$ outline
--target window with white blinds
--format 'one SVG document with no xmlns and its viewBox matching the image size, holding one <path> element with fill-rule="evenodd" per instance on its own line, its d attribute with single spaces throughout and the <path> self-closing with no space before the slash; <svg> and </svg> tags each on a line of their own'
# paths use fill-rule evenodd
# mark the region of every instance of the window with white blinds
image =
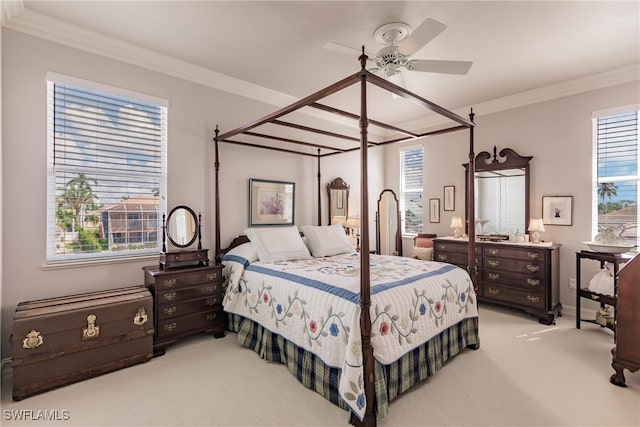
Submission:
<svg viewBox="0 0 640 427">
<path fill-rule="evenodd" d="M 594 205 L 594 223 L 593 236 L 604 229 L 612 227 L 629 242 L 638 244 L 638 184 L 640 180 L 639 144 L 638 130 L 639 112 L 636 108 L 634 111 L 620 112 L 613 114 L 601 115 L 594 117 L 594 173 L 595 178 L 593 195 Z"/>
<path fill-rule="evenodd" d="M 161 245 L 161 213 L 166 211 L 165 195 L 166 191 L 167 111 L 166 102 L 151 103 L 145 95 L 128 94 L 120 97 L 121 90 L 108 88 L 87 82 L 86 87 L 50 79 L 47 83 L 48 134 L 47 259 L 49 263 L 120 257 L 125 258 L 159 252 Z"/>
<path fill-rule="evenodd" d="M 403 234 L 416 234 L 422 232 L 423 218 L 423 199 L 422 195 L 423 191 L 423 147 L 400 151 L 400 204 Z"/>
</svg>

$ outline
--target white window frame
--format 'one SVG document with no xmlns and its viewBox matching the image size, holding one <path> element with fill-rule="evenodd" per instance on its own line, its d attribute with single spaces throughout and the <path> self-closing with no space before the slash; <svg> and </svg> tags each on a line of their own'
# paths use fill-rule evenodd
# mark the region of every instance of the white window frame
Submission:
<svg viewBox="0 0 640 427">
<path fill-rule="evenodd" d="M 424 197 L 424 146 L 420 145 L 414 145 L 403 147 L 399 150 L 399 159 L 398 157 L 399 165 L 399 202 L 401 214 L 401 230 L 403 236 L 414 236 L 423 231 L 425 221 L 424 216 L 425 208 Z M 420 231 L 415 232 L 406 230 L 406 225 L 407 223 L 405 215 L 405 208 L 404 204 L 405 196 L 408 192 L 418 192 L 415 190 L 407 190 L 405 187 L 405 175 L 403 165 L 403 157 L 407 152 L 421 150 L 422 152 L 422 167 L 423 181 L 421 185 L 420 193 L 419 193 L 423 201 L 422 204 Z"/>
<path fill-rule="evenodd" d="M 127 90 L 50 72 L 47 75 L 47 194 L 47 223 L 46 262 L 44 267 L 83 265 L 89 263 L 120 262 L 149 257 L 156 257 L 161 248 L 162 224 L 161 213 L 166 211 L 167 171 L 167 140 L 168 104 L 167 100 Z M 159 203 L 157 217 L 157 246 L 148 248 L 92 252 L 76 254 L 56 254 L 56 194 L 58 190 L 56 186 L 56 172 L 54 146 L 54 122 L 55 118 L 54 103 L 54 84 L 62 84 L 82 89 L 100 92 L 106 95 L 124 98 L 137 102 L 152 104 L 160 109 L 160 139 L 159 143 L 160 161 L 158 179 L 158 199 Z"/>
<path fill-rule="evenodd" d="M 598 187 L 600 182 L 621 181 L 629 180 L 636 181 L 637 185 L 638 193 L 636 197 L 640 198 L 640 135 L 636 145 L 637 155 L 636 174 L 628 176 L 619 176 L 598 178 L 598 119 L 604 117 L 613 116 L 631 113 L 635 111 L 637 116 L 638 124 L 640 131 L 640 104 L 631 105 L 592 112 L 592 215 L 591 228 L 592 240 L 599 232 L 599 211 L 598 209 L 600 200 L 598 193 Z M 638 207 L 636 214 L 636 223 L 638 239 L 640 240 L 640 200 L 635 200 Z M 638 245 L 640 242 L 637 241 L 633 244 Z"/>
</svg>

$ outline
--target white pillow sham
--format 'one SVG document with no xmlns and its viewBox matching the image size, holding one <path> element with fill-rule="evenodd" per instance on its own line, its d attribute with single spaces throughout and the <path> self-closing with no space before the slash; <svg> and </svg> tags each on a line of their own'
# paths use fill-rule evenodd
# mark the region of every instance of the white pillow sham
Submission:
<svg viewBox="0 0 640 427">
<path fill-rule="evenodd" d="M 341 223 L 328 226 L 302 226 L 301 229 L 307 241 L 310 250 L 313 257 L 322 257 L 355 252 L 355 249 L 349 240 Z"/>
<path fill-rule="evenodd" d="M 290 227 L 266 228 L 249 228 L 244 231 L 256 251 L 261 262 L 270 262 L 307 259 L 312 258 L 296 226 Z"/>
</svg>

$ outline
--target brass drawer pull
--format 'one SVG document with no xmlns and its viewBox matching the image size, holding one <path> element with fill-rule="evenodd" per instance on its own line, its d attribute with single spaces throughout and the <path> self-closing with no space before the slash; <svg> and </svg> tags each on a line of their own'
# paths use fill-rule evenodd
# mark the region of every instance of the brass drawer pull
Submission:
<svg viewBox="0 0 640 427">
<path fill-rule="evenodd" d="M 441 244 L 440 246 L 439 244 L 439 249 L 444 250 L 448 249 L 447 248 L 447 245 L 445 244 Z"/>
<path fill-rule="evenodd" d="M 527 300 L 534 303 L 538 303 L 540 301 L 540 297 L 538 296 L 527 295 Z"/>
<path fill-rule="evenodd" d="M 38 347 L 43 344 L 43 337 L 39 331 L 35 330 L 31 330 L 30 332 L 26 334 L 26 337 L 23 341 L 23 349 L 34 349 Z"/>
<path fill-rule="evenodd" d="M 171 307 L 167 307 L 163 309 L 164 314 L 169 316 L 174 314 L 177 310 L 177 307 L 173 306 Z"/>
<path fill-rule="evenodd" d="M 491 248 L 490 250 L 489 248 L 489 253 L 492 255 L 497 255 L 499 251 L 498 249 Z"/>
<path fill-rule="evenodd" d="M 537 259 L 539 257 L 539 253 L 533 252 L 528 252 L 527 256 L 531 259 Z"/>
<path fill-rule="evenodd" d="M 489 276 L 490 279 L 493 280 L 498 280 L 500 279 L 500 275 L 496 273 L 490 273 Z"/>
<path fill-rule="evenodd" d="M 531 286 L 538 286 L 540 285 L 540 281 L 539 279 L 535 279 L 527 278 L 527 284 Z"/>
<path fill-rule="evenodd" d="M 210 298 L 206 300 L 206 305 L 207 305 L 211 306 L 216 304 L 217 302 L 217 298 Z"/>
<path fill-rule="evenodd" d="M 177 279 L 173 278 L 171 279 L 165 279 L 163 282 L 163 286 L 170 288 L 172 288 L 176 285 L 177 281 Z"/>
<path fill-rule="evenodd" d="M 438 260 L 442 261 L 446 261 L 447 259 L 447 255 L 443 254 L 439 254 L 438 256 Z"/>
<path fill-rule="evenodd" d="M 498 295 L 500 294 L 500 290 L 499 289 L 489 288 L 488 291 L 491 295 Z"/>
<path fill-rule="evenodd" d="M 165 329 L 163 330 L 170 332 L 176 328 L 177 326 L 175 322 L 167 324 L 165 324 L 163 328 Z"/>
<path fill-rule="evenodd" d="M 163 299 L 166 301 L 171 301 L 175 299 L 176 297 L 176 292 L 171 292 L 163 295 Z"/>
<path fill-rule="evenodd" d="M 206 276 L 207 280 L 212 281 L 216 279 L 217 278 L 217 274 L 212 273 L 208 273 Z"/>
<path fill-rule="evenodd" d="M 495 267 L 499 266 L 500 262 L 496 260 L 488 260 L 488 264 L 493 267 Z"/>
<path fill-rule="evenodd" d="M 592 300 L 596 300 L 596 301 L 600 299 L 600 296 L 595 294 L 591 294 L 591 298 Z"/>
<path fill-rule="evenodd" d="M 528 264 L 526 269 L 532 272 L 536 272 L 540 270 L 540 267 L 538 265 L 534 265 Z"/>
<path fill-rule="evenodd" d="M 207 286 L 205 287 L 205 291 L 208 293 L 212 293 L 217 290 L 217 286 L 213 285 L 215 286 Z"/>
<path fill-rule="evenodd" d="M 214 313 L 212 314 L 207 314 L 206 316 L 206 320 L 211 321 L 212 321 L 216 318 L 216 314 Z"/>
</svg>

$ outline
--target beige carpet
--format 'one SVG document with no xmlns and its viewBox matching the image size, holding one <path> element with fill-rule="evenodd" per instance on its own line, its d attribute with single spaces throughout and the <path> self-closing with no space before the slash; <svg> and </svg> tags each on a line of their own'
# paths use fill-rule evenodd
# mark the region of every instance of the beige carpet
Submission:
<svg viewBox="0 0 640 427">
<path fill-rule="evenodd" d="M 620 388 L 610 384 L 612 332 L 592 324 L 584 323 L 581 330 L 576 330 L 574 317 L 560 317 L 555 326 L 543 326 L 529 316 L 483 304 L 480 308 L 481 349 L 466 351 L 450 361 L 433 377 L 391 403 L 388 416 L 377 421 L 383 426 L 640 426 L 640 373 L 625 372 L 628 388 Z M 17 402 L 11 400 L 10 376 L 5 372 L 2 388 L 2 425 L 35 426 L 337 426 L 348 424 L 348 414 L 298 383 L 284 366 L 266 363 L 250 350 L 242 348 L 236 343 L 234 334 L 228 333 L 224 339 L 217 340 L 205 335 L 198 335 L 181 341 L 168 349 L 166 354 L 147 363 L 55 390 Z M 68 415 L 68 420 L 52 421 L 32 420 L 44 409 Z M 20 415 L 33 418 L 21 421 L 13 419 Z"/>
</svg>

